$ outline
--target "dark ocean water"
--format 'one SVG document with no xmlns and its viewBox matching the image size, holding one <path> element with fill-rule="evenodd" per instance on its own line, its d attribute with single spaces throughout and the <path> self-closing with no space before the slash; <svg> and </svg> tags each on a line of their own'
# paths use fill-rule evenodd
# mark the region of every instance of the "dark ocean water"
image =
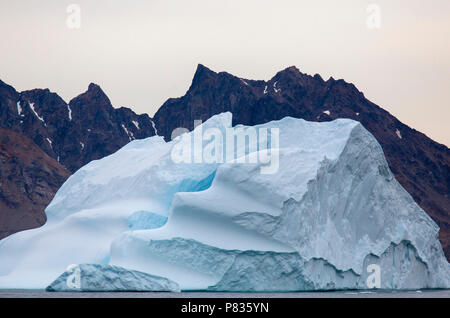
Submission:
<svg viewBox="0 0 450 318">
<path fill-rule="evenodd" d="M 218 293 L 196 292 L 168 293 L 142 292 L 103 292 L 105 293 L 93 292 L 86 293 L 78 292 L 65 292 L 61 293 L 49 292 L 42 290 L 0 290 L 0 298 L 387 298 L 450 298 L 450 290 L 437 290 L 405 291 L 396 292 L 388 291 L 361 291 L 323 292 L 317 292 L 313 293 L 309 292 L 301 293 Z"/>
</svg>

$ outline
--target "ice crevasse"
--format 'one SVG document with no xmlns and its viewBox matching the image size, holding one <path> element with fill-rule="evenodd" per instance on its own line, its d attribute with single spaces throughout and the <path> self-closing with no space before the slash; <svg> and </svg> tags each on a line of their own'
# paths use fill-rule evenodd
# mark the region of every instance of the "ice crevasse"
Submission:
<svg viewBox="0 0 450 318">
<path fill-rule="evenodd" d="M 224 134 L 232 127 L 232 113 L 224 113 L 213 117 L 193 130 L 168 143 L 158 136 L 132 142 L 108 157 L 89 163 L 69 178 L 46 209 L 47 224 L 38 229 L 18 233 L 0 241 L 0 288 L 45 288 L 71 264 L 107 264 L 166 278 L 178 284 L 182 290 L 241 291 L 286 291 L 352 289 L 367 289 L 368 270 L 374 263 L 380 270 L 380 289 L 450 288 L 450 266 L 446 260 L 437 237 L 439 228 L 393 177 L 378 141 L 359 123 L 349 119 L 339 119 L 331 122 L 317 123 L 289 117 L 253 127 L 258 130 L 279 128 L 279 142 L 276 150 L 279 160 L 278 170 L 272 174 L 261 174 L 261 168 L 268 163 L 249 163 L 251 157 L 259 154 L 267 139 L 258 139 L 256 149 L 238 143 L 247 161 L 231 160 L 224 163 L 182 163 L 173 161 L 173 150 L 185 136 L 194 136 L 211 128 Z"/>
</svg>

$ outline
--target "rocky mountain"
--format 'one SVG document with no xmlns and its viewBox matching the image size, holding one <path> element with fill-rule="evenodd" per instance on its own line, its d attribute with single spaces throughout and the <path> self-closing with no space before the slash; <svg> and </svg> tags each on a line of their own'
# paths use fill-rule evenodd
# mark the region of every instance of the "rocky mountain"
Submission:
<svg viewBox="0 0 450 318">
<path fill-rule="evenodd" d="M 311 76 L 301 73 L 296 67 L 290 67 L 278 73 L 269 81 L 257 81 L 238 78 L 225 72 L 217 73 L 199 64 L 189 91 L 182 97 L 170 99 L 158 110 L 154 117 L 159 134 L 170 140 L 172 130 L 179 127 L 193 129 L 194 120 L 205 120 L 216 114 L 228 111 L 233 112 L 233 124 L 255 125 L 289 116 L 310 121 L 330 121 L 337 118 L 349 118 L 361 122 L 366 129 L 374 135 L 381 145 L 390 167 L 396 178 L 415 200 L 440 226 L 440 240 L 449 259 L 450 255 L 450 150 L 444 145 L 435 142 L 423 134 L 405 125 L 388 112 L 371 102 L 353 84 L 331 78 L 325 82 L 320 75 Z"/>
<path fill-rule="evenodd" d="M 90 161 L 102 158 L 114 152 L 132 140 L 156 135 L 154 125 L 148 115 L 138 115 L 128 108 L 114 108 L 106 95 L 98 85 L 90 84 L 87 91 L 67 103 L 59 96 L 48 89 L 36 89 L 22 92 L 18 92 L 12 87 L 0 81 L 0 116 L 1 140 L 0 149 L 2 162 L 0 178 L 0 238 L 22 230 L 42 225 L 45 220 L 44 209 L 62 184 L 71 174 Z"/>
<path fill-rule="evenodd" d="M 0 226 L 0 239 L 21 230 L 38 227 L 44 224 L 46 220 L 46 216 L 43 212 L 45 208 L 51 201 L 55 193 L 62 184 L 69 177 L 70 172 L 56 161 L 43 152 L 40 148 L 27 137 L 7 129 L 0 128 Z"/>
<path fill-rule="evenodd" d="M 20 93 L 10 86 L 0 81 L 0 127 L 11 129 L 28 137 L 47 154 L 60 163 L 73 173 L 80 167 L 93 160 L 99 159 L 112 153 L 119 149 L 131 140 L 148 137 L 156 134 L 152 122 L 148 114 L 137 115 L 130 109 L 124 107 L 117 109 L 113 107 L 109 99 L 99 86 L 91 83 L 87 91 L 67 103 L 59 96 L 48 89 L 37 89 L 26 91 Z"/>
</svg>

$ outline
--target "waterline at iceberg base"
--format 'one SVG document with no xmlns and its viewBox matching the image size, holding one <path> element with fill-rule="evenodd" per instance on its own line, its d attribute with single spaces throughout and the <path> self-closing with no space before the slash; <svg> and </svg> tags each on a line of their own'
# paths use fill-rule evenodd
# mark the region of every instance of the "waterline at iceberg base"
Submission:
<svg viewBox="0 0 450 318">
<path fill-rule="evenodd" d="M 174 163 L 171 154 L 177 140 L 166 143 L 160 136 L 133 141 L 112 155 L 84 166 L 66 181 L 46 210 L 48 222 L 41 228 L 16 234 L 0 241 L 0 288 L 45 288 L 64 272 L 69 264 L 96 264 L 120 269 L 128 273 L 135 271 L 172 282 L 182 290 L 236 291 L 244 292 L 333 290 L 340 289 L 367 289 L 375 265 L 379 270 L 379 288 L 384 289 L 450 288 L 450 268 L 437 238 L 439 228 L 398 183 L 389 169 L 380 145 L 360 123 L 347 119 L 319 123 L 290 118 L 255 126 L 255 128 L 279 128 L 279 170 L 273 174 L 261 174 L 262 163 Z M 212 128 L 225 133 L 231 126 L 232 114 L 226 113 L 212 117 L 189 134 Z M 248 157 L 256 155 L 247 147 L 243 151 Z M 127 281 L 116 284 L 129 286 Z"/>
</svg>

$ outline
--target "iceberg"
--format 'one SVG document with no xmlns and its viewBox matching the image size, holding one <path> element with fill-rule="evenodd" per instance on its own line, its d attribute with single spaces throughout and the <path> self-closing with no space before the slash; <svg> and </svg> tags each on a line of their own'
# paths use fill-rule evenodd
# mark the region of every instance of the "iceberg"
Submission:
<svg viewBox="0 0 450 318">
<path fill-rule="evenodd" d="M 167 279 L 136 271 L 132 271 L 116 266 L 93 264 L 82 264 L 71 266 L 52 283 L 46 289 L 46 291 L 55 292 L 150 292 L 180 292 L 178 284 Z"/>
<path fill-rule="evenodd" d="M 450 268 L 438 239 L 439 228 L 393 177 L 378 141 L 358 122 L 346 118 L 320 123 L 287 117 L 281 120 L 251 127 L 239 125 L 232 128 L 232 113 L 222 113 L 167 143 L 159 136 L 132 142 L 108 157 L 89 163 L 69 178 L 46 209 L 48 221 L 42 228 L 19 233 L 0 241 L 0 288 L 45 288 L 71 264 L 95 264 L 116 266 L 168 279 L 178 284 L 181 290 L 235 291 L 298 291 L 377 288 L 396 289 L 450 288 Z M 195 150 L 182 158 L 193 157 L 193 161 L 174 159 L 174 151 L 209 132 L 208 137 L 200 140 L 208 142 L 235 129 L 261 131 L 252 145 L 237 141 L 232 150 L 242 156 L 224 160 L 203 160 Z M 264 174 L 269 162 L 257 159 L 268 155 L 268 146 L 276 136 L 277 141 L 269 152 L 278 159 L 277 170 Z M 217 148 L 204 158 L 220 157 Z M 228 138 L 217 143 L 222 147 Z"/>
</svg>

